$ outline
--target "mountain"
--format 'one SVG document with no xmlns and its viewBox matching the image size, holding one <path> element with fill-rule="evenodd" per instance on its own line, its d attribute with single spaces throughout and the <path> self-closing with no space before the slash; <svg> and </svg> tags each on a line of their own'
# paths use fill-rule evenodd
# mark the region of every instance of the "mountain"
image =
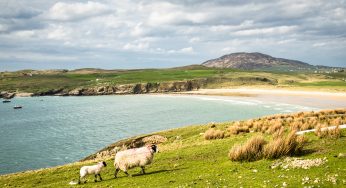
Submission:
<svg viewBox="0 0 346 188">
<path fill-rule="evenodd" d="M 220 57 L 216 59 L 209 60 L 201 64 L 206 67 L 229 68 L 242 69 L 251 70 L 255 69 L 264 70 L 262 69 L 270 70 L 274 69 L 275 70 L 298 70 L 311 69 L 315 69 L 315 66 L 299 61 L 280 58 L 276 58 L 265 54 L 254 52 L 256 53 L 250 53 L 241 52 L 237 53 L 233 53 Z"/>
</svg>

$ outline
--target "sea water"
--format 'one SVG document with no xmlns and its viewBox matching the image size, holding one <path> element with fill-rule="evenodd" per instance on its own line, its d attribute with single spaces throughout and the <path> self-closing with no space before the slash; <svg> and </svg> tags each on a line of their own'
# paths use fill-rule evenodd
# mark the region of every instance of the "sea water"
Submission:
<svg viewBox="0 0 346 188">
<path fill-rule="evenodd" d="M 189 125 L 216 122 L 247 119 L 272 114 L 311 110 L 314 109 L 304 106 L 259 101 L 253 98 L 241 97 L 190 96 L 172 95 L 126 95 L 122 96 L 93 96 L 71 97 L 56 97 L 50 96 L 40 97 L 14 98 L 11 103 L 0 103 L 0 174 L 10 173 L 32 169 L 49 167 L 77 161 L 118 140 L 132 136 Z M 22 105 L 23 109 L 13 109 L 13 105 Z"/>
</svg>

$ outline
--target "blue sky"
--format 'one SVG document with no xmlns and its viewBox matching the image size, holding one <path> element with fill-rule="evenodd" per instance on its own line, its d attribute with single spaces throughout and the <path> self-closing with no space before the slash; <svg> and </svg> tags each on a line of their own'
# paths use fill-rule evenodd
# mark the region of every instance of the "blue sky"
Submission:
<svg viewBox="0 0 346 188">
<path fill-rule="evenodd" d="M 264 1 L 256 0 L 168 0 L 164 1 L 154 0 L 141 1 L 137 0 L 65 1 L 47 0 L 0 0 L 0 71 L 26 69 L 50 69 L 63 68 L 72 69 L 86 67 L 103 68 L 107 69 L 171 67 L 193 64 L 199 64 L 209 59 L 216 58 L 222 55 L 237 52 L 259 52 L 278 57 L 299 60 L 316 65 L 341 66 L 346 67 L 346 0 L 325 1 L 315 0 L 268 0 Z"/>
</svg>

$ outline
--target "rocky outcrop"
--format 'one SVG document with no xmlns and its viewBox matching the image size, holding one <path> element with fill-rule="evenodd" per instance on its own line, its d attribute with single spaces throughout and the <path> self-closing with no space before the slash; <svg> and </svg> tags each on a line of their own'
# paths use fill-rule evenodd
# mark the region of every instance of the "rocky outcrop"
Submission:
<svg viewBox="0 0 346 188">
<path fill-rule="evenodd" d="M 15 95 L 15 93 L 8 92 L 6 91 L 2 91 L 0 94 L 0 98 L 9 99 L 13 98 Z"/>
<path fill-rule="evenodd" d="M 33 95 L 37 96 L 42 96 L 49 95 L 62 94 L 64 89 L 63 88 L 59 88 L 57 89 L 53 89 L 46 91 L 42 92 L 38 92 Z"/>
<path fill-rule="evenodd" d="M 147 135 L 136 137 L 134 137 L 118 141 L 117 142 L 112 144 L 89 156 L 79 161 L 94 160 L 103 160 L 112 157 L 114 157 L 115 153 L 115 152 L 114 148 L 127 149 L 133 148 L 137 148 L 150 144 L 158 144 L 163 143 L 167 141 L 167 138 L 161 135 Z"/>
<path fill-rule="evenodd" d="M 156 93 L 175 92 L 186 91 L 197 90 L 203 85 L 203 81 L 199 80 L 194 80 L 190 81 L 179 81 L 173 82 L 151 83 L 128 84 L 118 85 L 111 85 L 101 86 L 86 88 L 76 88 L 71 90 L 66 93 L 66 95 L 74 96 L 78 96 L 85 95 L 85 96 L 92 95 L 100 95 L 123 94 L 135 94 Z M 56 93 L 53 95 L 58 95 L 61 93 Z"/>
<path fill-rule="evenodd" d="M 107 85 L 88 87 L 80 87 L 72 89 L 66 89 L 62 88 L 54 89 L 42 92 L 33 93 L 32 95 L 30 92 L 30 96 L 44 96 L 48 95 L 61 96 L 81 96 L 102 95 L 125 94 L 137 94 L 154 93 L 177 92 L 186 91 L 197 90 L 205 85 L 206 85 L 207 79 L 201 79 L 199 80 L 180 81 L 170 82 L 166 82 L 144 83 L 133 84 L 111 85 Z M 0 94 L 0 98 L 13 98 L 17 93 L 1 92 Z"/>
</svg>

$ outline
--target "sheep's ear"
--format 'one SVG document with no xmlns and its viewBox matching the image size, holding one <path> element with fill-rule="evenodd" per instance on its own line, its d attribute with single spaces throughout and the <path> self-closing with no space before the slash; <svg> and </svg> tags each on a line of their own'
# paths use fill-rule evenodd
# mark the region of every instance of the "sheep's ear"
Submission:
<svg viewBox="0 0 346 188">
<path fill-rule="evenodd" d="M 107 165 L 106 162 L 102 161 L 104 162 L 102 162 L 104 167 L 108 166 Z"/>
</svg>

